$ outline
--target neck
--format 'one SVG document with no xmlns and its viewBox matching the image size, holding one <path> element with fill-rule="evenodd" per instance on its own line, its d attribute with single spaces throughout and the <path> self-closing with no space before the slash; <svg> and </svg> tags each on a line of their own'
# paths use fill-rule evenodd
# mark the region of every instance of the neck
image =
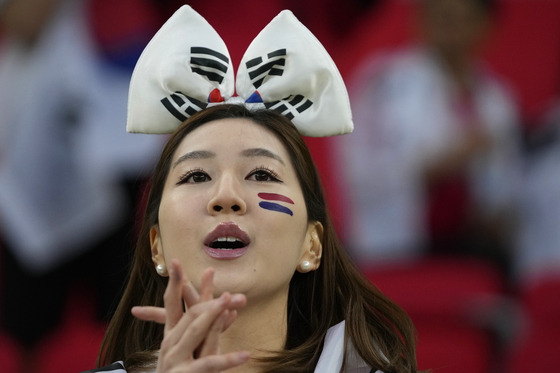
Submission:
<svg viewBox="0 0 560 373">
<path fill-rule="evenodd" d="M 254 359 L 270 356 L 270 352 L 279 351 L 284 348 L 287 331 L 287 296 L 280 299 L 276 299 L 272 301 L 253 301 L 249 299 L 246 307 L 238 312 L 238 316 L 231 326 L 223 333 L 220 342 L 220 349 L 222 353 L 244 350 L 249 351 L 251 355 L 251 360 L 247 363 L 236 369 L 228 370 L 228 372 L 259 372 L 258 364 Z"/>
</svg>

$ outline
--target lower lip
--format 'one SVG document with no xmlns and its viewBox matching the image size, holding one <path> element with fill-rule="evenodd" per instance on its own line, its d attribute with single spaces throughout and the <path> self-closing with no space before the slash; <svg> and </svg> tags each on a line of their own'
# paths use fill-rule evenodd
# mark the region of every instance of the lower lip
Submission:
<svg viewBox="0 0 560 373">
<path fill-rule="evenodd" d="M 211 257 L 215 259 L 225 260 L 229 260 L 238 258 L 244 255 L 247 251 L 247 246 L 239 249 L 216 249 L 206 246 L 205 247 L 205 252 Z"/>
</svg>

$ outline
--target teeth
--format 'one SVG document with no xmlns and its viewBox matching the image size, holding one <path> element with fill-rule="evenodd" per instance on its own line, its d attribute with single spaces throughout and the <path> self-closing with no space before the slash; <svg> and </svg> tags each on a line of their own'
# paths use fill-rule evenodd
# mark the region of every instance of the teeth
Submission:
<svg viewBox="0 0 560 373">
<path fill-rule="evenodd" d="M 210 246 L 216 249 L 234 249 L 242 247 L 246 245 L 239 239 L 235 237 L 232 237 L 227 236 L 223 237 L 220 237 L 216 239 L 212 242 Z"/>
<path fill-rule="evenodd" d="M 234 237 L 220 237 L 216 240 L 219 242 L 234 242 L 238 241 L 238 239 Z"/>
</svg>

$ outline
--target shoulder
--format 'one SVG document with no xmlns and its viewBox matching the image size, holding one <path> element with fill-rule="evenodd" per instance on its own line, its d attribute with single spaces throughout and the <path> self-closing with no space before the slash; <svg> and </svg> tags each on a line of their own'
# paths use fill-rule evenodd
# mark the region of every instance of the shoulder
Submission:
<svg viewBox="0 0 560 373">
<path fill-rule="evenodd" d="M 112 373 L 126 373 L 123 363 L 119 361 L 107 366 L 82 372 L 83 373 L 95 373 L 99 372 Z"/>
</svg>

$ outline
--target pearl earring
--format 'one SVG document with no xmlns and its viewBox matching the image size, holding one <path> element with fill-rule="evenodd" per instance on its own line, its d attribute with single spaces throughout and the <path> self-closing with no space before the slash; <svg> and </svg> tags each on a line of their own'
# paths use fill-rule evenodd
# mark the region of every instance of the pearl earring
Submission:
<svg viewBox="0 0 560 373">
<path fill-rule="evenodd" d="M 301 264 L 301 270 L 305 272 L 307 272 L 311 270 L 311 263 L 308 261 L 303 261 Z"/>
<path fill-rule="evenodd" d="M 165 271 L 164 265 L 160 264 L 159 263 L 156 267 L 156 270 L 159 275 L 164 275 Z"/>
</svg>

